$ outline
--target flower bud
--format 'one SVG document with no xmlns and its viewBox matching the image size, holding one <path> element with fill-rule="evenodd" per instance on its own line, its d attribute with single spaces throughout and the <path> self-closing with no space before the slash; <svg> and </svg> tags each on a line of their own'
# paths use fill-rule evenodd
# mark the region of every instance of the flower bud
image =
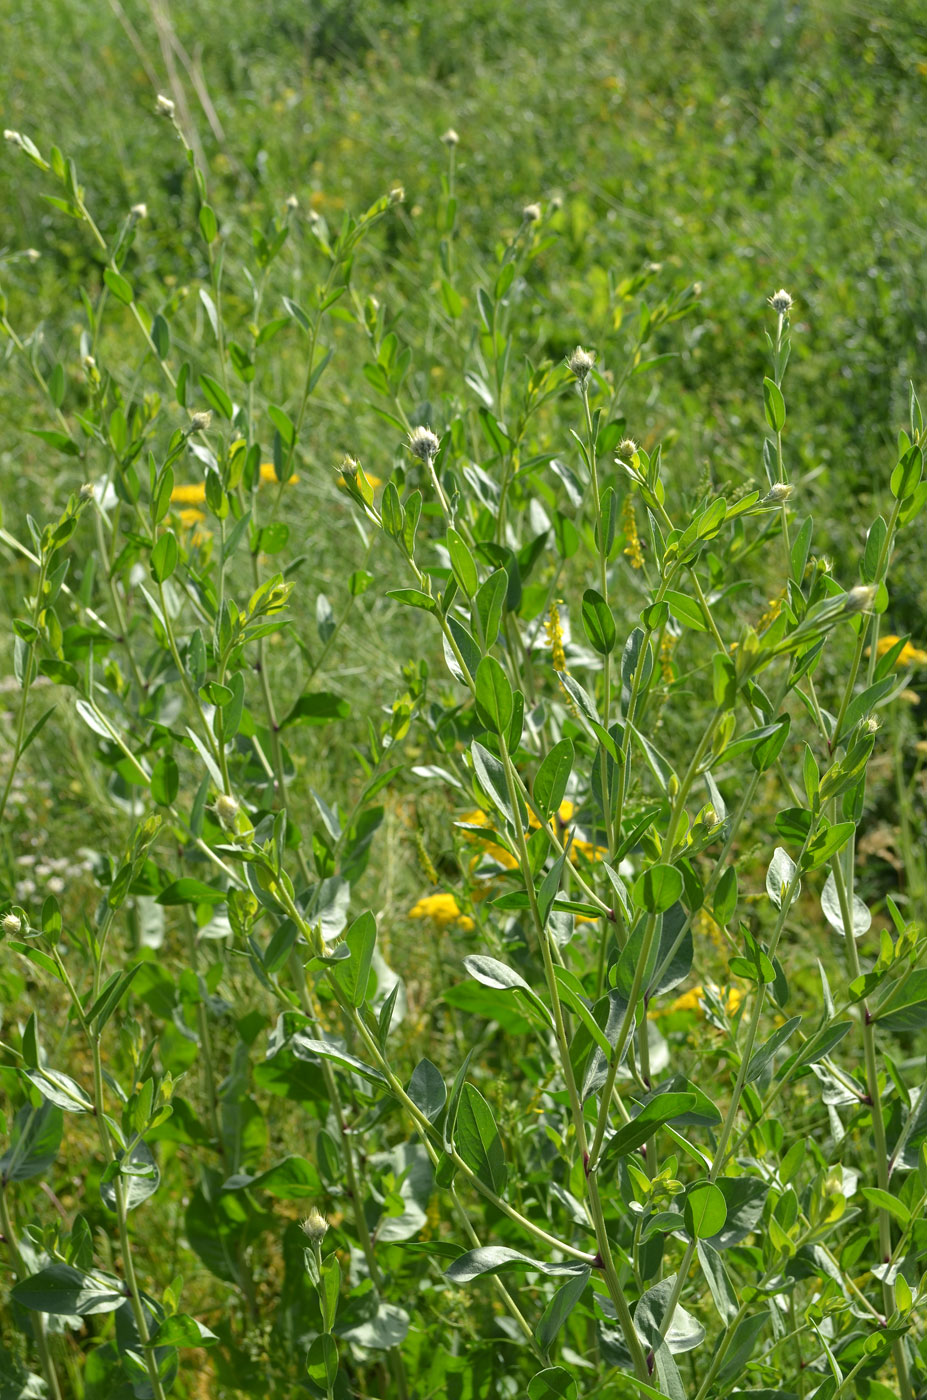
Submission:
<svg viewBox="0 0 927 1400">
<path fill-rule="evenodd" d="M 862 612 L 871 611 L 878 591 L 876 585 L 857 585 L 846 594 L 844 601 L 844 613 L 849 614 L 854 614 Z"/>
<path fill-rule="evenodd" d="M 4 129 L 3 135 L 5 140 L 14 146 L 19 148 L 23 148 L 24 144 L 22 136 L 18 131 L 10 129 Z"/>
<path fill-rule="evenodd" d="M 301 1222 L 301 1228 L 312 1244 L 320 1244 L 328 1230 L 329 1226 L 325 1218 L 316 1207 L 312 1207 L 307 1218 Z"/>
<path fill-rule="evenodd" d="M 190 429 L 190 433 L 208 430 L 210 425 L 212 416 L 211 411 L 197 411 L 191 416 Z"/>
<path fill-rule="evenodd" d="M 417 426 L 410 433 L 408 439 L 408 445 L 412 453 L 424 462 L 429 463 L 433 461 L 440 447 L 440 440 L 430 428 L 423 426 Z"/>
<path fill-rule="evenodd" d="M 639 452 L 639 444 L 634 440 L 630 438 L 625 438 L 619 445 L 617 451 L 618 458 L 632 458 Z"/>
<path fill-rule="evenodd" d="M 35 263 L 40 259 L 41 255 L 37 249 L 33 248 L 27 248 L 22 255 L 31 263 Z"/>
<path fill-rule="evenodd" d="M 95 488 L 93 482 L 88 482 L 81 485 L 78 495 L 80 502 L 87 502 L 93 499 L 95 492 Z"/>
<path fill-rule="evenodd" d="M 594 364 L 595 354 L 577 346 L 568 359 L 568 368 L 583 385 Z"/>
<path fill-rule="evenodd" d="M 12 913 L 7 913 L 0 922 L 0 928 L 5 936 L 11 937 L 15 937 L 21 933 L 22 929 L 22 921 L 18 916 Z"/>
<path fill-rule="evenodd" d="M 448 128 L 442 135 L 440 139 L 442 143 L 449 147 L 455 147 L 459 142 L 459 137 L 457 131 L 452 128 Z"/>
<path fill-rule="evenodd" d="M 787 315 L 793 304 L 793 300 L 790 294 L 784 289 L 778 289 L 768 300 L 769 304 L 778 315 L 782 316 Z"/>
<path fill-rule="evenodd" d="M 790 484 L 784 483 L 776 483 L 771 487 L 769 491 L 763 499 L 761 504 L 776 505 L 784 504 L 791 496 L 793 492 L 793 488 Z"/>
<path fill-rule="evenodd" d="M 405 200 L 405 191 L 403 185 L 398 185 L 389 190 L 389 204 L 392 206 Z"/>
<path fill-rule="evenodd" d="M 357 476 L 359 466 L 359 462 L 347 454 L 343 459 L 339 470 L 342 477 L 346 482 L 353 482 Z"/>
<path fill-rule="evenodd" d="M 169 118 L 173 118 L 175 111 L 175 102 L 163 94 L 157 94 L 155 110 L 157 115 Z"/>
<path fill-rule="evenodd" d="M 130 210 L 130 215 L 136 220 L 145 219 L 148 213 L 146 204 L 142 202 L 132 206 Z"/>
<path fill-rule="evenodd" d="M 292 212 L 299 208 L 299 203 L 297 197 L 293 194 L 287 197 L 285 204 L 286 209 Z"/>
<path fill-rule="evenodd" d="M 542 211 L 539 203 L 530 203 L 523 208 L 522 213 L 522 218 L 525 223 L 531 223 L 539 221 L 542 215 Z"/>
<path fill-rule="evenodd" d="M 215 805 L 215 812 L 222 826 L 227 830 L 234 830 L 240 807 L 238 800 L 233 796 L 222 794 L 217 799 Z"/>
</svg>

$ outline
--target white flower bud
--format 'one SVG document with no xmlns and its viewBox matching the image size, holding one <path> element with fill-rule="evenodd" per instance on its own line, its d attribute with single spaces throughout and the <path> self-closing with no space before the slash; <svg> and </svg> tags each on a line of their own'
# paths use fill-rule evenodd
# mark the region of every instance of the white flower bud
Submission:
<svg viewBox="0 0 927 1400">
<path fill-rule="evenodd" d="M 404 201 L 405 197 L 405 191 L 403 185 L 398 185 L 389 190 L 389 202 L 391 206 Z"/>
<path fill-rule="evenodd" d="M 578 345 L 568 359 L 568 367 L 582 385 L 593 367 L 595 359 L 594 353 L 587 351 Z"/>
<path fill-rule="evenodd" d="M 285 204 L 286 209 L 290 211 L 295 211 L 300 206 L 297 197 L 293 194 L 287 197 Z"/>
<path fill-rule="evenodd" d="M 12 913 L 7 913 L 0 922 L 0 926 L 4 935 L 10 937 L 16 937 L 22 930 L 22 923 L 20 918 L 16 915 Z"/>
<path fill-rule="evenodd" d="M 541 220 L 542 212 L 540 204 L 535 202 L 525 206 L 522 211 L 522 216 L 525 223 L 532 223 Z"/>
<path fill-rule="evenodd" d="M 769 304 L 778 315 L 784 316 L 789 312 L 793 304 L 793 300 L 790 294 L 784 289 L 778 289 L 768 300 Z"/>
<path fill-rule="evenodd" d="M 347 483 L 356 479 L 359 466 L 359 462 L 347 454 L 343 459 L 339 470 L 341 475 Z"/>
<path fill-rule="evenodd" d="M 455 147 L 459 142 L 459 137 L 457 132 L 454 128 L 449 128 L 441 135 L 440 141 L 449 147 Z"/>
<path fill-rule="evenodd" d="M 215 805 L 215 812 L 221 825 L 227 830 L 234 830 L 240 808 L 238 800 L 233 796 L 222 794 L 217 797 Z"/>
<path fill-rule="evenodd" d="M 146 218 L 148 213 L 146 204 L 142 202 L 131 206 L 130 213 L 134 219 L 138 220 Z"/>
<path fill-rule="evenodd" d="M 853 614 L 871 610 L 875 600 L 878 590 L 875 585 L 857 585 L 846 594 L 844 601 L 844 613 Z"/>
<path fill-rule="evenodd" d="M 175 102 L 163 94 L 157 94 L 155 110 L 157 115 L 172 118 L 175 112 Z"/>
<path fill-rule="evenodd" d="M 630 438 L 625 438 L 619 445 L 617 451 L 618 458 L 632 458 L 639 450 L 639 444 L 634 440 Z"/>
<path fill-rule="evenodd" d="M 301 1222 L 301 1228 L 312 1244 L 319 1244 L 327 1233 L 329 1226 L 325 1218 L 316 1207 L 312 1207 L 306 1219 Z"/>
<path fill-rule="evenodd" d="M 785 503 L 791 496 L 793 492 L 792 485 L 785 483 L 777 483 L 772 486 L 767 494 L 763 499 L 763 504 L 775 505 Z"/>
<path fill-rule="evenodd" d="M 21 135 L 18 131 L 10 129 L 4 129 L 3 135 L 6 141 L 19 148 L 23 148 L 24 143 Z"/>
<path fill-rule="evenodd" d="M 37 249 L 33 248 L 28 248 L 24 250 L 23 256 L 31 263 L 35 263 L 40 259 L 41 255 Z"/>
<path fill-rule="evenodd" d="M 438 437 L 429 427 L 418 426 L 409 433 L 408 445 L 413 454 L 426 463 L 433 461 L 439 449 L 440 443 Z"/>
<path fill-rule="evenodd" d="M 211 411 L 198 411 L 192 414 L 190 425 L 190 432 L 206 431 L 210 426 L 212 415 Z"/>
<path fill-rule="evenodd" d="M 80 501 L 85 502 L 92 500 L 95 493 L 95 487 L 92 482 L 88 482 L 81 485 L 78 495 Z"/>
</svg>

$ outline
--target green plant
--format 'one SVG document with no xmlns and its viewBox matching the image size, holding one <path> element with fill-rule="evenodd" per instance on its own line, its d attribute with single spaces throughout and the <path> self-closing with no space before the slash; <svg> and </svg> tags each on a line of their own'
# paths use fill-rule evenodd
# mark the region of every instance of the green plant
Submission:
<svg viewBox="0 0 927 1400">
<path fill-rule="evenodd" d="M 17 706 L 0 818 L 23 765 L 59 715 L 33 712 L 37 677 L 85 729 L 86 762 L 114 829 L 80 900 L 3 900 L 5 948 L 42 986 L 42 1006 L 3 1040 L 10 1143 L 0 1163 L 0 1223 L 13 1275 L 13 1319 L 51 1395 L 196 1395 L 190 1349 L 210 1351 L 217 1393 L 344 1395 L 723 1396 L 745 1376 L 759 1393 L 914 1398 L 927 1382 L 923 1328 L 927 1107 L 912 1052 L 927 1023 L 923 928 L 903 888 L 884 901 L 889 920 L 870 944 L 871 911 L 857 893 L 856 844 L 881 717 L 891 726 L 906 639 L 879 646 L 895 542 L 924 508 L 924 424 L 916 395 L 853 581 L 837 582 L 790 480 L 785 388 L 792 298 L 773 294 L 761 488 L 676 487 L 669 457 L 628 437 L 627 387 L 665 362 L 647 347 L 697 309 L 688 284 L 654 297 L 654 267 L 620 283 L 624 327 L 594 355 L 578 346 L 564 361 L 538 358 L 529 309 L 557 213 L 534 205 L 482 263 L 462 256 L 452 140 L 431 254 L 437 339 L 458 380 L 423 411 L 412 342 L 390 306 L 374 298 L 364 254 L 402 198 L 397 190 L 334 231 L 310 220 L 308 251 L 294 247 L 292 207 L 253 231 L 250 269 L 240 263 L 170 101 L 159 110 L 181 146 L 195 200 L 204 276 L 194 300 L 133 275 L 138 205 L 109 239 L 94 218 L 72 161 L 13 140 L 59 191 L 49 199 L 95 245 L 99 274 L 82 289 L 84 383 L 66 411 L 66 374 L 2 312 L 6 342 L 47 400 L 55 425 L 37 434 L 86 478 L 55 523 L 0 537 L 30 570 L 13 624 Z M 317 595 L 313 631 L 297 604 L 311 562 L 294 553 L 284 510 L 323 385 L 361 354 L 380 433 L 407 447 L 399 464 L 344 457 L 336 477 L 361 539 L 334 603 Z M 402 798 L 428 813 L 410 836 L 434 892 L 419 902 L 437 946 L 427 1033 L 384 954 L 372 855 Z M 332 655 L 352 656 L 358 607 L 405 648 L 357 727 Z M 28 1184 L 54 1167 L 65 1125 L 88 1178 L 75 1208 L 52 1214 Z M 276 354 L 302 363 L 297 388 L 279 382 Z M 333 778 L 328 735 L 343 732 L 341 768 Z"/>
</svg>

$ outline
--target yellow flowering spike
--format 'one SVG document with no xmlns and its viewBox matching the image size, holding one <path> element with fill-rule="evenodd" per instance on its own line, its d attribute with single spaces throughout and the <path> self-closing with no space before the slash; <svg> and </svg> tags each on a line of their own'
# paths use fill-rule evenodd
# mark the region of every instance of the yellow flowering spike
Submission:
<svg viewBox="0 0 927 1400">
<path fill-rule="evenodd" d="M 702 1020 L 705 1016 L 705 987 L 697 985 L 678 997 L 668 1006 L 656 1014 L 670 1014 L 693 1011 Z M 728 1015 L 733 1015 L 743 1000 L 743 994 L 738 988 L 732 987 L 721 989 L 713 984 L 708 984 L 708 989 L 720 1000 Z"/>
<path fill-rule="evenodd" d="M 193 507 L 187 507 L 178 511 L 178 517 L 182 528 L 186 530 L 192 529 L 197 525 L 207 519 L 203 511 Z"/>
<path fill-rule="evenodd" d="M 927 651 L 915 646 L 908 640 L 902 648 L 894 664 L 895 669 L 903 669 L 909 666 L 916 667 L 927 665 Z M 897 644 L 900 639 L 897 635 L 888 634 L 879 638 L 877 645 L 877 655 L 881 657 Z M 870 649 L 866 649 L 868 655 Z"/>
<path fill-rule="evenodd" d="M 546 639 L 551 648 L 553 668 L 556 672 L 568 672 L 563 643 L 563 633 L 558 604 L 561 600 L 553 600 L 550 605 L 548 617 L 544 624 Z"/>
<path fill-rule="evenodd" d="M 175 485 L 171 493 L 171 503 L 187 506 L 196 506 L 205 502 L 206 496 L 205 481 L 183 485 Z"/>
<path fill-rule="evenodd" d="M 670 684 L 674 679 L 673 654 L 678 639 L 665 630 L 661 641 L 659 658 L 662 678 L 665 684 Z"/>
<path fill-rule="evenodd" d="M 473 920 L 462 913 L 453 894 L 443 893 L 426 896 L 417 901 L 409 912 L 409 917 L 416 919 L 428 919 L 435 923 L 442 930 L 452 925 L 466 931 L 472 930 L 474 926 Z"/>
<path fill-rule="evenodd" d="M 628 558 L 633 569 L 641 569 L 645 563 L 637 525 L 632 494 L 629 491 L 625 498 L 622 513 L 622 526 L 626 542 L 623 552 Z"/>
</svg>

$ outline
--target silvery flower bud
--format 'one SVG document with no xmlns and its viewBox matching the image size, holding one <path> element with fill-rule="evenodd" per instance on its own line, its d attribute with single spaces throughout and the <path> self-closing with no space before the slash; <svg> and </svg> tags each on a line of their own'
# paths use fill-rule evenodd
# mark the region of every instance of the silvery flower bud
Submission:
<svg viewBox="0 0 927 1400">
<path fill-rule="evenodd" d="M 391 206 L 401 202 L 405 199 L 405 191 L 403 185 L 397 185 L 389 191 L 389 202 Z"/>
<path fill-rule="evenodd" d="M 582 385 L 593 367 L 595 358 L 594 353 L 587 351 L 578 345 L 568 359 L 568 367 Z"/>
<path fill-rule="evenodd" d="M 539 221 L 542 215 L 541 207 L 539 203 L 530 203 L 523 208 L 522 212 L 522 216 L 525 223 L 531 223 Z"/>
<path fill-rule="evenodd" d="M 871 610 L 875 600 L 878 590 L 875 585 L 857 585 L 848 592 L 844 600 L 844 613 L 853 614 Z"/>
<path fill-rule="evenodd" d="M 227 830 L 234 830 L 240 807 L 238 800 L 233 796 L 222 794 L 217 799 L 215 805 L 215 812 L 222 826 Z"/>
<path fill-rule="evenodd" d="M 351 482 L 356 479 L 359 466 L 359 462 L 347 454 L 343 459 L 339 470 L 342 477 L 346 482 Z"/>
<path fill-rule="evenodd" d="M 162 94 L 158 94 L 156 101 L 156 114 L 170 118 L 174 117 L 175 109 L 175 104 L 173 100 Z"/>
<path fill-rule="evenodd" d="M 789 499 L 793 492 L 793 488 L 790 484 L 784 483 L 777 483 L 772 486 L 767 494 L 763 499 L 763 504 L 768 504 L 773 505 L 785 503 Z"/>
<path fill-rule="evenodd" d="M 131 206 L 130 213 L 134 219 L 138 220 L 146 218 L 148 213 L 146 204 L 142 202 Z"/>
<path fill-rule="evenodd" d="M 768 300 L 771 306 L 776 313 L 783 316 L 787 314 L 793 305 L 793 300 L 790 294 L 784 289 L 778 289 Z"/>
<path fill-rule="evenodd" d="M 81 485 L 78 495 L 80 501 L 85 502 L 92 500 L 95 493 L 95 488 L 93 482 L 88 482 Z"/>
<path fill-rule="evenodd" d="M 459 136 L 455 129 L 449 128 L 441 135 L 440 141 L 449 147 L 455 147 L 459 142 Z"/>
<path fill-rule="evenodd" d="M 24 252 L 23 256 L 31 263 L 37 262 L 41 256 L 40 252 L 34 248 L 27 248 Z"/>
<path fill-rule="evenodd" d="M 329 1226 L 325 1218 L 317 1208 L 313 1206 L 306 1219 L 301 1222 L 301 1228 L 312 1244 L 320 1244 L 328 1230 Z"/>
<path fill-rule="evenodd" d="M 630 438 L 625 438 L 618 446 L 617 453 L 619 458 L 632 458 L 639 450 L 639 444 L 634 440 Z"/>
<path fill-rule="evenodd" d="M 210 426 L 212 415 L 211 411 L 198 411 L 192 414 L 190 425 L 190 432 L 206 431 Z"/>
<path fill-rule="evenodd" d="M 424 462 L 428 463 L 433 461 L 438 452 L 440 445 L 439 439 L 430 428 L 423 426 L 417 426 L 410 433 L 408 439 L 408 445 L 413 454 Z"/>
<path fill-rule="evenodd" d="M 15 937 L 21 933 L 22 929 L 22 921 L 18 916 L 12 913 L 7 913 L 0 922 L 0 926 L 4 935 L 10 937 Z"/>
</svg>

